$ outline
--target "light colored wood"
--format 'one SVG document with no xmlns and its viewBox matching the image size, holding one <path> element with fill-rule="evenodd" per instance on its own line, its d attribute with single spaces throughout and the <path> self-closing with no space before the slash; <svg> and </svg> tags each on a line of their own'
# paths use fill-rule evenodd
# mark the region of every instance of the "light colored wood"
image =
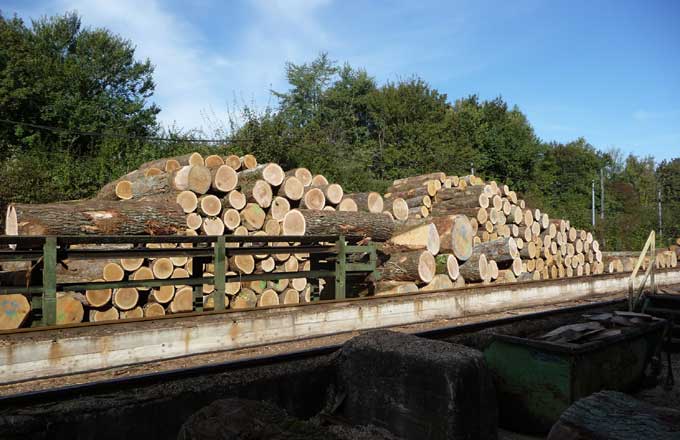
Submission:
<svg viewBox="0 0 680 440">
<path fill-rule="evenodd" d="M 245 274 L 249 274 L 253 273 L 255 267 L 255 263 L 254 259 L 252 255 L 236 255 L 229 258 L 229 267 L 240 272 Z"/>
<path fill-rule="evenodd" d="M 75 292 L 58 292 L 57 295 L 56 318 L 56 325 L 62 325 L 78 323 L 82 322 L 84 317 L 84 309 L 83 305 L 88 303 L 82 294 Z"/>
<path fill-rule="evenodd" d="M 148 299 L 150 301 L 154 301 L 162 304 L 166 304 L 170 302 L 174 298 L 175 290 L 175 286 L 160 286 L 160 287 L 152 289 Z"/>
<path fill-rule="evenodd" d="M 253 169 L 257 167 L 258 165 L 257 161 L 254 155 L 250 154 L 246 154 L 240 158 L 241 166 L 244 169 Z"/>
<path fill-rule="evenodd" d="M 313 177 L 310 171 L 306 168 L 297 168 L 286 172 L 286 175 L 291 176 L 295 176 L 302 183 L 304 187 L 309 187 L 312 183 Z"/>
<path fill-rule="evenodd" d="M 223 211 L 222 216 L 222 220 L 226 228 L 231 231 L 235 230 L 241 223 L 241 216 L 238 210 L 232 208 L 228 208 Z"/>
<path fill-rule="evenodd" d="M 240 170 L 241 166 L 241 161 L 239 157 L 239 156 L 233 154 L 225 157 L 224 160 L 225 165 L 229 166 L 236 171 Z"/>
<path fill-rule="evenodd" d="M 221 218 L 217 217 L 205 217 L 201 226 L 201 229 L 205 235 L 211 235 L 216 236 L 223 235 L 225 226 Z"/>
<path fill-rule="evenodd" d="M 133 272 L 138 269 L 142 266 L 144 262 L 144 258 L 122 258 L 120 261 L 120 265 L 124 270 L 129 272 Z"/>
<path fill-rule="evenodd" d="M 120 310 L 129 310 L 135 307 L 139 300 L 139 293 L 137 288 L 131 287 L 127 287 L 125 288 L 119 288 L 114 290 L 112 297 L 112 302 L 115 307 Z"/>
<path fill-rule="evenodd" d="M 289 212 L 291 207 L 289 202 L 286 198 L 276 196 L 273 201 L 269 213 L 272 217 L 274 219 L 278 221 L 282 221 L 287 213 Z"/>
<path fill-rule="evenodd" d="M 239 293 L 233 296 L 230 303 L 230 308 L 235 309 L 241 309 L 252 308 L 256 307 L 257 303 L 257 295 L 251 290 L 246 288 L 242 288 Z"/>
<path fill-rule="evenodd" d="M 89 322 L 98 322 L 118 320 L 120 316 L 119 310 L 114 307 L 109 307 L 102 309 L 98 310 L 92 309 L 89 312 Z"/>
<path fill-rule="evenodd" d="M 218 155 L 208 155 L 204 160 L 204 165 L 209 168 L 214 169 L 212 168 L 217 168 L 224 165 L 225 163 L 223 158 Z"/>
<path fill-rule="evenodd" d="M 165 308 L 160 303 L 152 302 L 146 304 L 142 306 L 144 317 L 157 317 L 165 315 Z"/>
<path fill-rule="evenodd" d="M 298 304 L 300 301 L 300 296 L 298 291 L 294 289 L 288 289 L 278 294 L 279 298 L 279 304 L 285 305 L 292 304 Z"/>
<path fill-rule="evenodd" d="M 243 225 L 250 231 L 254 231 L 258 230 L 262 228 L 264 224 L 266 215 L 265 211 L 256 203 L 248 203 L 240 213 L 241 223 Z"/>
<path fill-rule="evenodd" d="M 95 307 L 101 307 L 107 304 L 111 301 L 112 293 L 112 289 L 92 289 L 90 290 L 86 290 L 85 295 L 86 300 L 90 306 Z M 95 282 L 100 282 L 105 281 L 104 279 L 96 279 Z"/>
<path fill-rule="evenodd" d="M 199 197 L 198 210 L 200 214 L 211 217 L 219 215 L 222 209 L 222 204 L 220 199 L 214 195 L 210 194 Z"/>
<path fill-rule="evenodd" d="M 301 181 L 297 177 L 293 176 L 286 176 L 279 188 L 277 194 L 290 200 L 295 201 L 300 200 L 303 196 L 305 188 Z"/>
<path fill-rule="evenodd" d="M 365 193 L 360 193 L 346 194 L 343 199 L 349 199 L 353 200 L 356 204 L 359 211 L 365 211 L 375 213 L 382 213 L 384 209 L 384 204 L 382 196 L 376 192 L 367 192 Z"/>
<path fill-rule="evenodd" d="M 271 289 L 267 289 L 258 296 L 257 303 L 257 307 L 275 306 L 279 305 L 279 293 Z"/>
<path fill-rule="evenodd" d="M 355 201 L 351 199 L 344 198 L 339 204 L 338 207 L 339 212 L 340 211 L 351 212 L 356 212 L 358 211 L 358 207 Z"/>
<path fill-rule="evenodd" d="M 326 201 L 325 195 L 323 191 L 319 188 L 315 186 L 312 186 L 305 189 L 304 195 L 300 201 L 300 209 L 321 210 L 324 208 Z"/>
<path fill-rule="evenodd" d="M 177 290 L 173 299 L 169 304 L 166 310 L 169 313 L 175 314 L 176 313 L 191 312 L 193 309 L 193 292 L 192 288 L 187 286 L 188 287 L 183 287 Z"/>
<path fill-rule="evenodd" d="M 142 266 L 130 275 L 130 280 L 138 281 L 153 280 L 154 276 L 151 268 L 146 266 Z M 136 288 L 139 290 L 148 290 L 151 288 L 147 287 L 140 286 Z"/>
<path fill-rule="evenodd" d="M 123 280 L 125 273 L 123 269 L 119 264 L 115 263 L 109 263 L 104 266 L 102 274 L 102 278 L 106 281 L 110 282 L 114 282 Z"/>
<path fill-rule="evenodd" d="M 231 208 L 238 210 L 240 210 L 244 208 L 247 202 L 247 198 L 244 194 L 237 190 L 231 190 L 222 200 L 222 204 L 224 209 Z"/>
<path fill-rule="evenodd" d="M 151 262 L 151 269 L 153 273 L 155 279 L 168 279 L 172 274 L 174 270 L 174 265 L 170 258 L 159 258 Z"/>
</svg>

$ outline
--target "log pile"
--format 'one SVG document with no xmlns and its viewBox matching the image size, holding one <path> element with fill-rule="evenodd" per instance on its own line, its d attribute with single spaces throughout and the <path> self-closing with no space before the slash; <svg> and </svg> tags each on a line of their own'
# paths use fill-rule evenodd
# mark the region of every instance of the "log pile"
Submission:
<svg viewBox="0 0 680 440">
<path fill-rule="evenodd" d="M 194 154 L 151 161 L 103 187 L 93 199 L 37 205 L 11 204 L 6 212 L 7 235 L 121 234 L 240 235 L 359 235 L 379 245 L 378 279 L 368 279 L 369 288 L 360 293 L 378 295 L 447 289 L 477 283 L 499 283 L 560 278 L 626 270 L 627 265 L 620 257 L 603 254 L 591 233 L 571 227 L 569 220 L 553 219 L 538 209 L 532 209 L 510 188 L 472 176 L 457 177 L 434 173 L 395 180 L 384 196 L 376 192 L 346 193 L 341 186 L 304 168 L 285 170 L 275 163 L 259 164 L 254 156 L 206 156 Z M 83 308 L 82 318 L 76 312 L 63 319 L 98 321 L 181 313 L 193 310 L 193 289 L 180 282 L 191 275 L 193 259 L 180 257 L 87 262 L 67 262 L 57 275 L 60 282 L 72 281 L 178 279 L 177 285 L 151 289 L 135 288 L 88 291 L 83 294 L 68 293 L 70 308 Z M 323 279 L 314 285 L 302 277 L 289 280 L 227 283 L 225 305 L 234 309 L 309 302 L 313 292 L 323 290 Z M 310 270 L 309 256 L 304 254 L 240 255 L 228 259 L 226 271 L 229 275 Z M 203 285 L 204 309 L 213 308 L 214 285 Z M 656 264 L 672 267 L 678 263 L 674 253 L 666 250 Z M 6 303 L 20 311 L 29 308 L 15 297 Z M 215 267 L 207 266 L 204 276 L 211 276 Z M 20 326 L 26 319 L 18 319 L 9 326 Z"/>
</svg>

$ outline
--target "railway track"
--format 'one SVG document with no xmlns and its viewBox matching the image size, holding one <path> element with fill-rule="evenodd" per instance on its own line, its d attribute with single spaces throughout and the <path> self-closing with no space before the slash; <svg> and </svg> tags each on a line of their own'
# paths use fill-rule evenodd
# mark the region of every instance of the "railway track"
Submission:
<svg viewBox="0 0 680 440">
<path fill-rule="evenodd" d="M 256 356 L 202 365 L 197 365 L 124 377 L 113 378 L 31 391 L 8 394 L 0 396 L 0 407 L 11 408 L 83 398 L 110 393 L 117 393 L 151 385 L 168 384 L 188 378 L 233 372 L 250 368 L 268 366 L 329 355 L 342 348 L 342 343 L 332 343 L 316 347 L 261 356 Z M 396 330 L 405 331 L 425 338 L 436 339 L 444 339 L 524 322 L 536 321 L 566 315 L 583 313 L 595 309 L 625 307 L 626 299 L 618 298 L 570 306 L 553 308 L 536 312 L 524 313 L 502 318 L 485 319 L 482 315 L 477 322 L 454 325 L 447 325 L 423 328 L 423 323 L 419 324 L 419 328 L 411 329 L 400 327 Z M 57 382 L 61 376 L 55 376 L 49 379 Z"/>
</svg>

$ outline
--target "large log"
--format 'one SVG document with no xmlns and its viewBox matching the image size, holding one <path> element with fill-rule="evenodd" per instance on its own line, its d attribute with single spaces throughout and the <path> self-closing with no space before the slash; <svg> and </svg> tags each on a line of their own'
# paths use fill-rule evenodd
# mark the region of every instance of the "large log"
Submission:
<svg viewBox="0 0 680 440">
<path fill-rule="evenodd" d="M 464 261 L 468 259 L 472 253 L 473 238 L 475 234 L 473 232 L 473 227 L 469 219 L 464 215 L 448 215 L 444 216 L 430 216 L 423 219 L 410 219 L 404 222 L 398 222 L 395 235 L 424 224 L 435 224 L 440 238 L 440 251 L 450 253 L 456 256 L 460 261 Z"/>
<path fill-rule="evenodd" d="M 459 273 L 466 282 L 491 281 L 491 276 L 486 257 L 484 254 L 475 254 L 473 251 L 473 255 L 465 262 L 459 266 Z"/>
<path fill-rule="evenodd" d="M 158 175 L 146 176 L 142 171 L 137 170 L 122 177 L 106 185 L 97 193 L 96 198 L 103 200 L 124 200 L 137 199 L 158 194 L 163 194 L 176 189 L 170 185 L 168 174 L 163 173 Z"/>
<path fill-rule="evenodd" d="M 354 201 L 357 206 L 359 211 L 366 211 L 374 213 L 382 213 L 384 208 L 384 204 L 382 196 L 376 192 L 367 192 L 365 193 L 354 193 L 345 195 L 344 199 L 349 199 Z"/>
<path fill-rule="evenodd" d="M 7 210 L 5 234 L 10 235 L 173 235 L 186 230 L 185 214 L 179 205 L 160 199 L 149 198 L 144 200 L 134 201 L 83 200 L 45 204 L 10 204 Z"/>
<path fill-rule="evenodd" d="M 436 256 L 440 250 L 440 237 L 436 226 L 430 223 L 424 223 L 419 226 L 397 234 L 393 235 L 388 242 L 391 245 L 405 249 L 415 250 L 420 249 L 426 249 Z"/>
<path fill-rule="evenodd" d="M 436 263 L 433 255 L 428 250 L 422 251 L 418 250 L 409 252 L 389 254 L 387 260 L 377 269 L 381 276 L 381 280 L 406 281 L 412 281 L 428 283 L 432 281 L 436 272 Z"/>
<path fill-rule="evenodd" d="M 485 197 L 484 186 L 472 186 L 464 189 L 454 188 L 445 188 L 438 191 L 435 197 L 434 203 L 453 209 L 458 208 L 473 208 L 484 207 L 484 201 L 481 196 Z"/>
<path fill-rule="evenodd" d="M 407 203 L 403 198 L 399 197 L 395 197 L 393 198 L 388 198 L 384 199 L 384 209 L 392 214 L 395 219 L 400 221 L 404 221 L 408 219 L 409 207 Z"/>
<path fill-rule="evenodd" d="M 159 159 L 147 162 L 139 166 L 140 171 L 150 168 L 157 168 L 169 172 L 173 171 L 174 169 L 167 170 L 169 162 L 173 168 L 177 163 L 180 166 L 184 166 L 192 164 L 204 165 L 204 161 L 202 157 L 199 153 L 195 152 L 179 156 Z"/>
<path fill-rule="evenodd" d="M 512 238 L 502 238 L 477 244 L 473 248 L 471 259 L 476 255 L 484 254 L 488 260 L 496 261 L 499 267 L 504 269 L 510 267 L 513 263 L 515 259 L 519 258 L 519 252 L 517 248 L 515 240 Z"/>
<path fill-rule="evenodd" d="M 394 221 L 382 213 L 378 214 L 361 212 L 298 210 L 291 210 L 284 216 L 281 235 L 359 235 L 370 238 L 374 241 L 387 241 L 392 237 L 394 230 Z"/>
<path fill-rule="evenodd" d="M 282 184 L 285 177 L 285 174 L 279 165 L 272 163 L 259 165 L 254 168 L 247 169 L 239 172 L 238 175 L 238 181 L 240 185 L 244 186 L 254 185 L 254 182 L 258 180 L 263 180 L 272 186 L 276 187 Z"/>
<path fill-rule="evenodd" d="M 9 330 L 19 328 L 27 319 L 30 313 L 31 309 L 28 299 L 23 294 L 9 294 L 5 295 L 0 295 L 0 330 Z"/>
</svg>

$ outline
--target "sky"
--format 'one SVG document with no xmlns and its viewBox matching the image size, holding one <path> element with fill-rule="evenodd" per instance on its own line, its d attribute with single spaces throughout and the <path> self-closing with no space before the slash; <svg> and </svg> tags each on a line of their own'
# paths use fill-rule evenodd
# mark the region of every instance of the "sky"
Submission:
<svg viewBox="0 0 680 440">
<path fill-rule="evenodd" d="M 624 154 L 652 155 L 659 160 L 680 156 L 680 1 L 576 0 L 422 1 L 300 0 L 195 0 L 191 2 L 151 0 L 0 0 L 3 16 L 15 13 L 26 19 L 77 10 L 87 26 L 108 28 L 135 43 L 138 58 L 149 58 L 156 67 L 154 101 L 161 107 L 160 120 L 166 126 L 212 130 L 224 125 L 228 113 L 247 103 L 261 110 L 275 103 L 268 90 L 285 91 L 284 63 L 312 61 L 320 52 L 328 52 L 331 59 L 366 69 L 380 84 L 418 75 L 452 100 L 474 94 L 488 100 L 499 96 L 525 113 L 541 140 L 566 142 L 582 137 L 599 149 L 620 148 Z"/>
</svg>

